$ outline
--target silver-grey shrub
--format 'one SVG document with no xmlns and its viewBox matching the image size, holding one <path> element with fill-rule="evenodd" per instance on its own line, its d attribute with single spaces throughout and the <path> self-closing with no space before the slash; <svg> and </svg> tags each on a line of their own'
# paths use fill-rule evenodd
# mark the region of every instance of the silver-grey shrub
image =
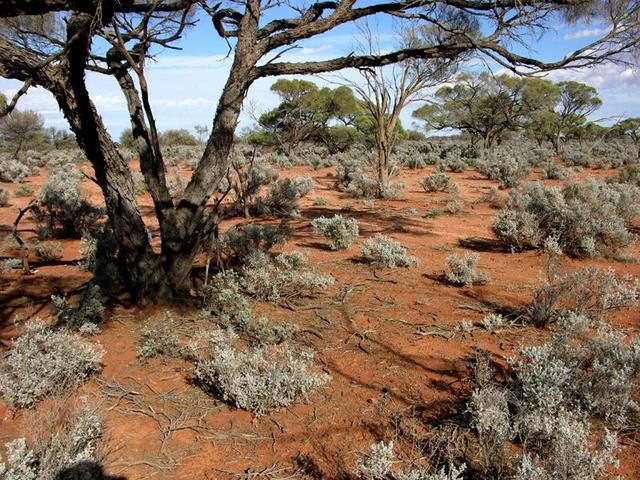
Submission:
<svg viewBox="0 0 640 480">
<path fill-rule="evenodd" d="M 374 267 L 381 268 L 409 267 L 418 265 L 418 260 L 414 257 L 407 254 L 407 249 L 398 242 L 393 239 L 382 234 L 378 233 L 365 241 L 361 249 L 362 254 L 366 262 Z"/>
<path fill-rule="evenodd" d="M 290 229 L 287 223 L 282 223 L 277 226 L 272 225 L 248 224 L 232 227 L 223 235 L 221 243 L 223 248 L 229 257 L 234 257 L 241 261 L 245 260 L 252 252 L 268 252 L 274 247 L 283 245 L 286 237 L 289 233 Z"/>
<path fill-rule="evenodd" d="M 528 318 L 530 322 L 537 326 L 544 326 L 554 323 L 569 312 L 587 316 L 593 321 L 601 321 L 608 312 L 638 305 L 640 297 L 640 283 L 637 279 L 629 275 L 618 276 L 613 269 L 600 269 L 590 266 L 580 270 L 559 275 L 545 282 L 535 291 L 533 300 L 527 308 Z"/>
<path fill-rule="evenodd" d="M 474 253 L 472 254 L 467 254 L 462 258 L 461 258 L 454 254 L 448 256 L 446 260 L 448 270 L 445 274 L 447 280 L 454 285 L 459 285 L 470 286 L 477 283 L 482 283 L 487 281 L 487 278 L 485 274 L 478 274 L 476 271 L 476 266 L 479 259 L 479 254 Z"/>
<path fill-rule="evenodd" d="M 509 188 L 517 186 L 522 181 L 532 172 L 531 164 L 525 158 L 514 156 L 512 152 L 496 149 L 496 150 L 485 153 L 485 157 L 476 163 L 477 170 L 489 179 L 498 181 L 503 188 Z"/>
<path fill-rule="evenodd" d="M 38 197 L 40 205 L 37 216 L 43 232 L 48 235 L 55 235 L 65 237 L 79 237 L 86 232 L 94 230 L 98 219 L 104 213 L 103 209 L 96 207 L 84 199 L 82 195 L 80 179 L 80 173 L 72 169 L 50 171 L 47 183 L 42 189 Z"/>
<path fill-rule="evenodd" d="M 39 432 L 30 447 L 25 438 L 13 440 L 5 445 L 7 455 L 5 464 L 0 457 L 0 480 L 101 480 L 89 466 L 97 464 L 97 444 L 102 434 L 103 424 L 101 416 L 84 400 L 72 412 L 65 412 L 44 423 L 56 423 L 48 426 L 48 431 Z"/>
<path fill-rule="evenodd" d="M 64 296 L 51 295 L 52 300 L 56 317 L 59 323 L 76 330 L 86 329 L 89 324 L 97 327 L 101 326 L 105 319 L 105 299 L 99 286 L 95 284 L 90 284 L 83 293 L 77 305 L 71 305 Z"/>
<path fill-rule="evenodd" d="M 329 247 L 333 250 L 338 250 L 345 249 L 352 245 L 356 240 L 359 234 L 358 222 L 354 219 L 345 219 L 340 215 L 337 214 L 330 218 L 324 217 L 320 217 L 313 220 L 311 225 L 314 232 L 323 236 L 328 241 Z"/>
<path fill-rule="evenodd" d="M 195 379 L 205 390 L 240 408 L 248 410 L 257 416 L 264 415 L 279 408 L 288 406 L 301 399 L 305 399 L 311 391 L 327 383 L 330 379 L 329 375 L 322 373 L 314 373 L 312 367 L 313 354 L 306 352 L 295 352 L 287 343 L 263 348 L 248 347 L 242 350 L 237 347 L 237 336 L 231 331 L 218 329 L 206 333 L 193 348 L 196 359 Z"/>
<path fill-rule="evenodd" d="M 10 197 L 10 194 L 8 190 L 2 187 L 0 187 L 0 207 L 4 207 L 8 205 Z"/>
<path fill-rule="evenodd" d="M 0 181 L 15 183 L 22 183 L 26 177 L 33 174 L 32 169 L 27 165 L 21 161 L 12 158 L 1 156 L 0 159 Z"/>
<path fill-rule="evenodd" d="M 454 182 L 450 176 L 440 171 L 436 171 L 431 174 L 430 175 L 419 180 L 418 183 L 426 192 L 441 192 L 454 193 L 458 191 L 458 185 Z"/>
<path fill-rule="evenodd" d="M 531 247 L 540 248 L 547 237 L 555 237 L 563 252 L 573 256 L 594 256 L 613 253 L 635 241 L 636 236 L 631 230 L 631 223 L 640 208 L 640 190 L 636 186 L 617 184 L 608 184 L 591 179 L 581 183 L 569 183 L 562 188 L 546 186 L 541 183 L 526 184 L 521 192 L 512 191 L 505 206 L 494 219 L 492 229 L 501 241 L 516 251 Z"/>
<path fill-rule="evenodd" d="M 222 326 L 227 327 L 232 327 L 237 330 L 245 330 L 249 325 L 252 318 L 252 314 L 250 305 L 243 293 L 244 287 L 244 283 L 242 277 L 236 272 L 232 270 L 227 270 L 212 277 L 207 285 L 200 288 L 199 293 L 202 302 L 202 306 L 205 311 L 218 317 Z"/>
<path fill-rule="evenodd" d="M 91 375 L 101 370 L 102 351 L 99 347 L 63 330 L 54 330 L 37 321 L 27 325 L 25 331 L 15 342 L 9 353 L 0 363 L 0 392 L 5 401 L 20 407 L 28 406 L 45 397 L 67 389 L 77 388 Z"/>
<path fill-rule="evenodd" d="M 319 273 L 309 268 L 308 259 L 300 250 L 280 254 L 274 257 L 262 252 L 253 252 L 247 258 L 242 268 L 246 291 L 256 299 L 275 302 L 279 300 L 290 301 L 305 297 L 313 297 L 334 283 L 334 278 L 329 275 Z"/>
</svg>

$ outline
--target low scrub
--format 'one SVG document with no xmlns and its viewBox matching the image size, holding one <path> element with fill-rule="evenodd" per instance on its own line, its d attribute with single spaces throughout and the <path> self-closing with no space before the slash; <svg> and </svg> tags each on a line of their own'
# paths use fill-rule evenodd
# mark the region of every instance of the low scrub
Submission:
<svg viewBox="0 0 640 480">
<path fill-rule="evenodd" d="M 451 177 L 438 170 L 430 175 L 419 180 L 418 184 L 427 192 L 441 192 L 454 193 L 458 191 L 458 185 L 453 181 Z"/>
<path fill-rule="evenodd" d="M 545 326 L 555 322 L 570 312 L 585 316 L 595 322 L 602 321 L 607 313 L 612 311 L 637 306 L 640 298 L 640 282 L 629 275 L 618 276 L 613 269 L 604 270 L 593 267 L 586 267 L 584 269 L 556 276 L 539 287 L 534 295 L 534 299 L 527 309 L 529 321 L 538 326 Z"/>
<path fill-rule="evenodd" d="M 332 218 L 320 217 L 313 220 L 311 225 L 314 232 L 323 236 L 327 241 L 331 250 L 341 250 L 350 247 L 357 239 L 359 232 L 357 221 L 354 219 L 349 219 L 345 220 L 341 215 L 334 215 Z"/>
<path fill-rule="evenodd" d="M 476 253 L 472 254 L 468 254 L 461 258 L 454 254 L 447 257 L 446 261 L 448 268 L 448 270 L 445 275 L 447 280 L 454 285 L 463 286 L 470 286 L 479 283 L 484 283 L 488 280 L 485 274 L 478 274 L 476 271 L 476 266 L 479 259 L 479 254 Z"/>
<path fill-rule="evenodd" d="M 242 270 L 246 287 L 246 291 L 256 299 L 276 302 L 280 300 L 286 302 L 306 297 L 313 297 L 334 283 L 334 278 L 329 275 L 321 274 L 308 268 L 308 258 L 301 251 L 286 252 L 273 257 L 261 252 L 254 252 L 248 256 Z"/>
<path fill-rule="evenodd" d="M 56 170 L 49 173 L 48 181 L 39 194 L 39 206 L 36 214 L 42 236 L 52 236 L 78 238 L 84 233 L 95 230 L 97 221 L 103 214 L 103 210 L 94 206 L 85 200 L 82 195 L 80 181 L 80 174 L 73 170 Z"/>
<path fill-rule="evenodd" d="M 288 406 L 306 397 L 311 391 L 327 383 L 331 377 L 325 374 L 312 373 L 313 354 L 294 352 L 288 344 L 263 348 L 248 347 L 244 350 L 237 347 L 238 338 L 232 331 L 214 330 L 204 335 L 194 349 L 197 360 L 194 379 L 207 391 L 240 408 L 248 410 L 257 416 L 264 415 L 274 410 Z"/>
<path fill-rule="evenodd" d="M 0 187 L 0 207 L 4 207 L 8 205 L 9 204 L 10 196 L 10 192 L 6 189 L 2 187 Z"/>
<path fill-rule="evenodd" d="M 591 179 L 583 183 L 569 183 L 562 188 L 546 186 L 541 183 L 527 184 L 521 192 L 512 191 L 505 206 L 495 217 L 492 228 L 501 241 L 515 250 L 522 250 L 526 248 L 541 248 L 546 238 L 554 237 L 564 253 L 578 257 L 612 254 L 634 242 L 637 237 L 632 232 L 632 223 L 640 209 L 640 190 L 634 186 L 618 184 L 608 184 Z"/>
<path fill-rule="evenodd" d="M 381 234 L 377 234 L 365 241 L 362 247 L 361 251 L 366 263 L 378 268 L 390 268 L 418 266 L 418 260 L 414 257 L 407 254 L 407 249 L 398 242 L 391 238 Z"/>
<path fill-rule="evenodd" d="M 68 389 L 77 388 L 91 375 L 101 370 L 102 351 L 95 345 L 87 342 L 78 337 L 63 330 L 55 330 L 40 323 L 32 323 L 27 325 L 24 333 L 17 339 L 9 353 L 0 363 L 0 392 L 5 400 L 15 406 L 24 407 L 55 393 Z"/>
<path fill-rule="evenodd" d="M 98 463 L 101 459 L 98 450 L 98 442 L 102 434 L 103 425 L 102 419 L 93 407 L 83 401 L 75 409 L 63 408 L 56 412 L 50 412 L 50 416 L 36 426 L 35 438 L 30 446 L 25 438 L 16 439 L 6 444 L 6 464 L 0 459 L 0 477 L 4 480 L 73 480 L 86 479 L 103 480 L 102 470 Z"/>
<path fill-rule="evenodd" d="M 68 301 L 66 297 L 53 295 L 51 296 L 56 316 L 58 323 L 82 332 L 97 332 L 99 328 L 103 323 L 105 319 L 105 300 L 98 285 L 92 284 L 84 291 L 77 305 L 71 305 Z"/>
</svg>

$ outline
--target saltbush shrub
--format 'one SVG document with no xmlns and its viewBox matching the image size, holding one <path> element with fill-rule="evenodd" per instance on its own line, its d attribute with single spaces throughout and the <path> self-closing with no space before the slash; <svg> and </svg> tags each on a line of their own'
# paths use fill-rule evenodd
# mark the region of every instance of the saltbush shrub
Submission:
<svg viewBox="0 0 640 480">
<path fill-rule="evenodd" d="M 275 302 L 281 300 L 285 302 L 291 301 L 306 297 L 313 297 L 335 282 L 332 276 L 319 273 L 309 269 L 307 256 L 299 251 L 286 252 L 273 257 L 265 253 L 255 251 L 248 256 L 242 270 L 246 287 L 246 291 L 256 299 Z"/>
<path fill-rule="evenodd" d="M 55 330 L 37 322 L 27 324 L 25 331 L 15 342 L 7 356 L 0 361 L 0 392 L 5 401 L 20 407 L 28 406 L 45 397 L 69 388 L 77 388 L 91 375 L 101 370 L 102 351 L 95 345 L 87 342 L 63 330 Z"/>
<path fill-rule="evenodd" d="M 418 183 L 426 192 L 442 192 L 453 193 L 458 191 L 458 185 L 453 181 L 451 177 L 437 170 L 430 175 L 419 180 Z"/>
<path fill-rule="evenodd" d="M 4 207 L 8 205 L 9 203 L 10 197 L 10 193 L 7 189 L 0 187 L 0 207 Z"/>
<path fill-rule="evenodd" d="M 495 150 L 486 153 L 485 157 L 476 164 L 477 170 L 489 179 L 499 181 L 501 188 L 510 188 L 516 186 L 530 174 L 532 170 L 531 165 L 525 158 L 513 156 L 511 152 L 507 152 L 500 150 Z"/>
<path fill-rule="evenodd" d="M 48 181 L 39 194 L 40 205 L 36 215 L 41 225 L 41 230 L 47 236 L 53 235 L 57 236 L 79 238 L 84 232 L 95 230 L 97 221 L 103 214 L 103 209 L 97 208 L 82 198 L 80 174 L 74 170 L 58 170 L 49 172 Z"/>
<path fill-rule="evenodd" d="M 487 281 L 486 275 L 476 273 L 476 266 L 479 259 L 479 254 L 474 253 L 472 254 L 468 254 L 461 258 L 454 254 L 448 256 L 446 260 L 448 268 L 448 270 L 445 275 L 447 280 L 454 285 L 460 285 L 470 286 L 477 283 L 482 283 Z"/>
<path fill-rule="evenodd" d="M 378 268 L 385 268 L 408 267 L 415 266 L 419 263 L 415 257 L 407 255 L 407 249 L 398 242 L 393 239 L 382 234 L 378 233 L 364 242 L 361 251 L 366 263 Z"/>
<path fill-rule="evenodd" d="M 97 460 L 97 444 L 102 434 L 103 424 L 101 416 L 85 401 L 69 412 L 57 412 L 53 419 L 45 419 L 46 429 L 39 425 L 39 432 L 30 447 L 25 438 L 16 439 L 6 444 L 7 458 L 5 464 L 0 457 L 0 478 L 7 480 L 103 480 Z"/>
<path fill-rule="evenodd" d="M 240 408 L 248 410 L 259 417 L 279 408 L 288 406 L 305 397 L 313 390 L 327 383 L 331 377 L 323 373 L 317 374 L 312 372 L 313 354 L 305 352 L 296 352 L 287 344 L 262 348 L 247 347 L 244 351 L 236 346 L 238 338 L 232 331 L 216 329 L 202 336 L 198 345 L 193 347 L 196 360 L 195 379 L 205 390 Z"/>
<path fill-rule="evenodd" d="M 242 261 L 248 257 L 252 252 L 269 252 L 272 248 L 283 245 L 286 237 L 290 234 L 291 230 L 287 222 L 283 222 L 277 226 L 272 225 L 250 224 L 235 226 L 228 230 L 222 238 L 222 245 L 228 256 Z"/>
<path fill-rule="evenodd" d="M 602 270 L 595 267 L 587 267 L 583 269 L 557 276 L 542 284 L 535 292 L 533 300 L 527 309 L 529 321 L 538 326 L 545 326 L 555 322 L 568 312 L 572 312 L 586 316 L 594 321 L 601 321 L 608 312 L 631 307 L 638 304 L 640 297 L 640 284 L 638 280 L 629 275 L 618 276 L 613 269 Z"/>
<path fill-rule="evenodd" d="M 335 215 L 330 218 L 324 217 L 320 217 L 313 220 L 311 225 L 314 232 L 323 236 L 328 241 L 329 247 L 333 250 L 338 250 L 345 249 L 352 245 L 356 240 L 359 234 L 358 224 L 355 219 L 345 219 L 340 215 Z"/>
<path fill-rule="evenodd" d="M 103 287 L 109 287 L 115 284 L 121 283 L 121 276 L 117 257 L 119 248 L 114 233 L 108 223 L 98 225 L 93 231 L 84 231 L 81 240 L 81 254 L 83 258 L 79 263 L 80 269 L 94 274 L 93 282 Z"/>
<path fill-rule="evenodd" d="M 526 184 L 521 192 L 512 191 L 505 206 L 494 219 L 492 228 L 500 240 L 515 250 L 521 250 L 529 247 L 540 248 L 547 237 L 555 237 L 563 252 L 573 256 L 593 256 L 613 253 L 635 241 L 636 236 L 631 232 L 632 222 L 640 207 L 640 190 L 636 187 L 629 185 L 603 183 L 593 179 L 580 183 L 569 183 L 562 188 L 546 186 L 541 183 Z"/>
<path fill-rule="evenodd" d="M 29 197 L 29 196 L 33 195 L 33 188 L 27 185 L 22 185 L 16 189 L 14 193 L 16 197 Z"/>
<path fill-rule="evenodd" d="M 84 328 L 87 332 L 90 326 L 99 327 L 104 323 L 105 317 L 105 300 L 99 286 L 95 284 L 90 284 L 83 293 L 77 305 L 70 305 L 66 297 L 53 295 L 51 296 L 54 307 L 56 317 L 58 322 L 73 329 L 79 330 Z"/>
<path fill-rule="evenodd" d="M 0 181 L 5 182 L 18 183 L 22 183 L 26 177 L 34 173 L 29 166 L 21 161 L 12 158 L 4 157 L 0 157 Z"/>
</svg>

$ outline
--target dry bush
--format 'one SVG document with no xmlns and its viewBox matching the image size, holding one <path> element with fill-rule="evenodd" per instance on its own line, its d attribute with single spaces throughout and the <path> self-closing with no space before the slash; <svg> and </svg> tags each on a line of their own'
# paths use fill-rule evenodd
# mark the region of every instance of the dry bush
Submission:
<svg viewBox="0 0 640 480">
<path fill-rule="evenodd" d="M 218 329 L 206 333 L 192 347 L 196 359 L 195 379 L 205 390 L 240 408 L 248 410 L 257 416 L 264 415 L 279 408 L 288 406 L 295 402 L 305 398 L 313 390 L 327 383 L 330 379 L 329 375 L 312 373 L 312 365 L 313 355 L 306 352 L 295 352 L 287 343 L 277 346 L 239 349 L 237 335 L 231 331 Z"/>
<path fill-rule="evenodd" d="M 378 233 L 364 242 L 361 251 L 366 262 L 374 267 L 381 268 L 409 267 L 418 265 L 418 261 L 415 257 L 407 255 L 407 249 L 391 238 Z"/>
<path fill-rule="evenodd" d="M 328 241 L 329 247 L 333 250 L 339 250 L 349 248 L 356 240 L 359 233 L 358 225 L 356 219 L 349 219 L 345 220 L 341 215 L 335 215 L 331 218 L 319 217 L 313 220 L 311 225 L 314 232 L 323 236 Z"/>
<path fill-rule="evenodd" d="M 0 392 L 5 400 L 13 405 L 21 407 L 28 406 L 43 398 L 67 389 L 77 388 L 91 375 L 101 370 L 102 351 L 99 347 L 63 330 L 55 330 L 37 322 L 27 324 L 25 331 L 15 342 L 8 354 L 0 363 Z"/>
</svg>

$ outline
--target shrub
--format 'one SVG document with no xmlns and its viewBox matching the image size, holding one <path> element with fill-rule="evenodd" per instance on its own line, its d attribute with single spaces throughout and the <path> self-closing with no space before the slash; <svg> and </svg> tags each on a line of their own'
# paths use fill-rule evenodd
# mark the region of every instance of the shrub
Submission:
<svg viewBox="0 0 640 480">
<path fill-rule="evenodd" d="M 637 164 L 630 165 L 619 171 L 617 176 L 607 180 L 611 182 L 624 183 L 634 185 L 640 187 L 640 163 L 635 163 Z"/>
<path fill-rule="evenodd" d="M 0 187 L 0 207 L 4 207 L 8 205 L 9 203 L 10 195 L 9 191 L 4 188 Z"/>
<path fill-rule="evenodd" d="M 529 319 L 534 325 L 543 326 L 553 323 L 570 311 L 587 317 L 595 321 L 601 321 L 608 312 L 637 305 L 640 297 L 640 282 L 629 275 L 618 277 L 613 269 L 603 270 L 593 267 L 587 267 L 581 270 L 558 276 L 540 286 L 534 294 L 534 299 L 527 309 Z"/>
<path fill-rule="evenodd" d="M 20 407 L 28 406 L 45 397 L 63 390 L 80 386 L 86 378 L 101 369 L 102 352 L 94 345 L 86 342 L 76 336 L 62 330 L 54 330 L 39 323 L 32 323 L 27 325 L 26 331 L 18 338 L 6 358 L 1 361 L 0 378 L 0 391 L 5 400 Z"/>
<path fill-rule="evenodd" d="M 444 192 L 453 193 L 458 191 L 458 186 L 451 178 L 451 177 L 441 172 L 437 171 L 427 177 L 420 179 L 418 183 L 426 192 Z"/>
<path fill-rule="evenodd" d="M 477 162 L 476 166 L 479 171 L 488 178 L 492 180 L 497 180 L 502 188 L 510 188 L 516 186 L 532 172 L 531 166 L 526 159 L 516 158 L 509 152 L 504 152 L 499 150 L 495 150 L 487 155 L 483 160 Z"/>
<path fill-rule="evenodd" d="M 270 186 L 269 192 L 264 196 L 256 199 L 250 210 L 253 215 L 260 216 L 290 216 L 298 213 L 298 202 L 301 197 L 307 194 L 310 190 L 309 180 L 311 180 L 311 187 L 313 183 L 310 177 L 299 177 L 292 179 L 275 180 Z"/>
<path fill-rule="evenodd" d="M 31 243 L 35 254 L 39 258 L 44 261 L 56 261 L 62 258 L 63 249 L 61 243 L 59 242 L 45 244 L 41 242 L 37 239 L 33 239 Z"/>
<path fill-rule="evenodd" d="M 548 162 L 544 164 L 542 171 L 542 178 L 547 179 L 565 180 L 568 178 L 568 174 L 566 170 L 561 166 L 552 162 Z"/>
<path fill-rule="evenodd" d="M 316 206 L 323 206 L 327 205 L 327 200 L 320 197 L 316 197 L 313 201 L 313 205 Z"/>
<path fill-rule="evenodd" d="M 391 238 L 378 233 L 364 242 L 361 251 L 366 262 L 374 267 L 383 268 L 409 267 L 418 265 L 418 261 L 415 257 L 407 255 L 407 249 Z"/>
<path fill-rule="evenodd" d="M 393 441 L 386 443 L 383 441 L 370 446 L 370 451 L 366 454 L 359 456 L 356 464 L 356 468 L 361 478 L 380 480 L 386 478 L 391 471 L 396 458 Z"/>
<path fill-rule="evenodd" d="M 315 374 L 311 372 L 312 353 L 295 353 L 288 344 L 263 348 L 248 348 L 244 350 L 239 350 L 233 346 L 237 341 L 237 337 L 232 331 L 214 330 L 206 334 L 202 340 L 205 344 L 194 349 L 197 360 L 194 376 L 206 391 L 221 396 L 223 400 L 231 403 L 237 407 L 251 411 L 258 417 L 281 407 L 285 407 L 307 396 L 309 392 L 327 383 L 331 377 L 325 374 Z"/>
<path fill-rule="evenodd" d="M 101 469 L 91 468 L 96 465 L 97 443 L 102 433 L 102 418 L 86 402 L 82 402 L 78 407 L 71 411 L 59 412 L 50 419 L 44 419 L 45 428 L 38 424 L 38 432 L 31 448 L 22 437 L 6 444 L 7 456 L 7 463 L 3 464 L 0 458 L 0 478 L 7 480 L 68 480 L 89 479 L 102 480 L 102 476 L 98 474 Z"/>
<path fill-rule="evenodd" d="M 511 370 L 509 377 L 502 383 L 495 382 L 495 373 L 480 369 L 477 377 L 478 389 L 474 390 L 468 405 L 469 423 L 477 434 L 480 448 L 485 452 L 485 467 L 488 471 L 512 468 L 512 475 L 500 474 L 502 478 L 549 480 L 560 478 L 576 478 L 594 480 L 607 477 L 609 466 L 618 466 L 615 454 L 618 449 L 616 435 L 607 429 L 612 426 L 618 428 L 626 423 L 629 413 L 638 409 L 633 401 L 640 379 L 640 344 L 637 339 L 627 342 L 623 334 L 604 325 L 594 334 L 588 331 L 588 322 L 578 314 L 569 315 L 548 343 L 522 348 L 519 355 L 508 359 Z M 520 457 L 518 465 L 513 466 L 512 459 L 502 457 L 515 450 L 507 442 L 514 442 Z M 597 424 L 598 432 L 592 431 Z M 593 417 L 601 419 L 595 422 Z"/>
<path fill-rule="evenodd" d="M 159 355 L 177 358 L 188 356 L 188 351 L 181 343 L 176 334 L 178 325 L 173 316 L 170 312 L 165 312 L 164 318 L 158 321 L 150 322 L 145 325 L 141 332 L 136 355 L 139 360 L 144 363 L 153 358 Z"/>
<path fill-rule="evenodd" d="M 284 222 L 277 226 L 256 224 L 248 224 L 240 226 L 235 226 L 225 233 L 222 239 L 222 244 L 224 248 L 228 250 L 229 256 L 238 258 L 241 262 L 254 252 L 269 252 L 272 248 L 283 245 L 286 237 L 291 231 L 288 223 Z"/>
<path fill-rule="evenodd" d="M 87 329 L 86 325 L 90 324 L 97 327 L 103 324 L 105 319 L 105 300 L 98 285 L 93 284 L 88 286 L 82 295 L 78 304 L 74 306 L 69 304 L 66 297 L 53 295 L 51 296 L 56 316 L 59 323 L 78 330 L 83 328 Z"/>
<path fill-rule="evenodd" d="M 12 158 L 0 158 L 0 181 L 5 182 L 18 183 L 22 183 L 26 177 L 32 174 L 32 171 L 30 167 L 22 162 Z"/>
<path fill-rule="evenodd" d="M 199 292 L 202 303 L 203 309 L 219 318 L 222 326 L 227 327 L 232 327 L 237 330 L 243 330 L 247 328 L 251 322 L 252 316 L 251 309 L 249 303 L 242 292 L 243 288 L 241 277 L 231 269 L 213 276 L 209 284 L 200 288 Z"/>
<path fill-rule="evenodd" d="M 592 256 L 613 252 L 635 241 L 635 236 L 630 230 L 631 223 L 640 206 L 640 190 L 635 186 L 616 184 L 609 185 L 590 179 L 583 183 L 569 183 L 563 188 L 551 187 L 538 183 L 526 185 L 521 193 L 513 191 L 504 207 L 495 218 L 492 227 L 499 239 L 514 250 L 521 250 L 527 247 L 540 248 L 547 237 L 556 237 L 563 252 L 573 256 Z"/>
<path fill-rule="evenodd" d="M 504 317 L 500 314 L 490 313 L 483 318 L 481 322 L 482 326 L 487 330 L 493 330 L 499 328 L 504 327 L 507 323 Z"/>
<path fill-rule="evenodd" d="M 345 249 L 352 245 L 357 239 L 359 232 L 357 221 L 353 219 L 344 220 L 341 215 L 335 215 L 332 218 L 320 217 L 313 220 L 311 224 L 312 228 L 315 233 L 320 234 L 328 241 L 329 247 L 333 250 L 338 250 Z"/>
<path fill-rule="evenodd" d="M 86 201 L 82 197 L 80 181 L 80 174 L 74 170 L 50 171 L 47 183 L 40 192 L 39 197 L 40 206 L 37 215 L 40 224 L 44 222 L 43 228 L 48 235 L 56 235 L 64 237 L 78 237 L 85 232 L 94 230 L 99 217 L 103 214 L 103 210 L 94 206 Z"/>
<path fill-rule="evenodd" d="M 17 258 L 9 258 L 2 260 L 0 263 L 0 273 L 4 273 L 8 271 L 10 271 L 14 269 L 21 268 L 23 264 L 21 259 Z"/>
<path fill-rule="evenodd" d="M 485 274 L 477 274 L 475 268 L 479 258 L 479 254 L 475 253 L 473 254 L 467 254 L 463 259 L 454 254 L 447 257 L 446 261 L 449 269 L 446 273 L 446 277 L 449 282 L 455 285 L 461 285 L 470 286 L 476 283 L 482 283 L 487 281 Z"/>
<path fill-rule="evenodd" d="M 271 301 L 282 300 L 286 302 L 304 297 L 312 297 L 336 281 L 329 275 L 323 275 L 308 269 L 308 259 L 304 254 L 298 251 L 293 251 L 288 253 L 283 253 L 273 258 L 263 252 L 253 252 L 247 257 L 246 262 L 242 269 L 247 292 L 257 299 Z"/>
<path fill-rule="evenodd" d="M 15 197 L 28 197 L 32 195 L 33 195 L 33 188 L 27 185 L 22 185 L 16 189 L 14 193 Z"/>
<path fill-rule="evenodd" d="M 81 254 L 84 258 L 79 263 L 80 269 L 94 274 L 94 282 L 102 287 L 112 286 L 121 282 L 121 278 L 117 256 L 119 248 L 112 229 L 107 223 L 100 225 L 92 231 L 85 231 L 81 238 Z"/>
</svg>

